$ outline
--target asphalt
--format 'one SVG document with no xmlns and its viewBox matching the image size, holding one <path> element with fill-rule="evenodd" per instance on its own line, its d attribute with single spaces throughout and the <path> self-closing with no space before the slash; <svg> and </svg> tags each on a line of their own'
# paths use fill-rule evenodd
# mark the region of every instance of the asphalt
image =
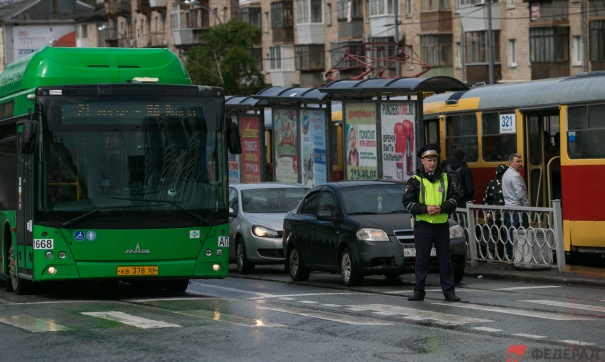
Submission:
<svg viewBox="0 0 605 362">
<path fill-rule="evenodd" d="M 512 264 L 508 264 L 493 262 L 478 262 L 478 265 L 474 267 L 467 265 L 465 269 L 465 277 L 484 278 L 520 280 L 529 282 L 540 283 L 561 284 L 577 286 L 605 287 L 605 261 L 601 260 L 600 266 L 596 265 L 567 265 L 564 273 L 560 273 L 557 268 L 543 269 L 538 270 L 532 269 L 525 269 L 516 267 Z"/>
</svg>

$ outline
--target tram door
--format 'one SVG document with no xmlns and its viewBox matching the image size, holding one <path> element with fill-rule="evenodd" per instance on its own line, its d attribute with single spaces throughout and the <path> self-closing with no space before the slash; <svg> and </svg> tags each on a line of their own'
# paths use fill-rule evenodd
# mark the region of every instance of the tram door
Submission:
<svg viewBox="0 0 605 362">
<path fill-rule="evenodd" d="M 558 143 L 554 141 L 559 137 L 559 121 L 558 110 L 548 110 L 532 111 L 524 114 L 524 138 L 525 156 L 523 160 L 529 200 L 530 206 L 543 207 L 551 206 L 551 201 L 556 198 L 560 198 L 560 183 Z"/>
</svg>

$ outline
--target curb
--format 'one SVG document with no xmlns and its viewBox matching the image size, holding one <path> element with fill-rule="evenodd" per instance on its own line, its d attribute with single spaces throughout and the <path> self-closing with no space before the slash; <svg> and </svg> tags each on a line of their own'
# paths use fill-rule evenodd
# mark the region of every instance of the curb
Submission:
<svg viewBox="0 0 605 362">
<path fill-rule="evenodd" d="M 479 270 L 475 269 L 471 270 L 465 270 L 465 276 L 474 277 L 488 277 L 493 279 L 508 280 L 519 280 L 529 282 L 553 283 L 577 286 L 605 287 L 605 280 L 583 277 L 576 274 L 543 275 L 533 274 L 528 274 L 524 272 L 514 273 L 504 270 L 500 270 L 496 272 L 492 270 Z M 540 274 L 540 271 L 535 272 Z"/>
</svg>

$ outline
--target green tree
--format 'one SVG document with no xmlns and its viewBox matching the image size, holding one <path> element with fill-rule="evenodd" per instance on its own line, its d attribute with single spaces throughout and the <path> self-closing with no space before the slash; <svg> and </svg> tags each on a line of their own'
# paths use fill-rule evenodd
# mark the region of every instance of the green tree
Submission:
<svg viewBox="0 0 605 362">
<path fill-rule="evenodd" d="M 224 87 L 226 94 L 237 95 L 248 95 L 256 93 L 266 86 L 258 60 L 254 57 L 250 53 L 256 38 L 260 36 L 261 30 L 248 24 L 234 20 L 211 27 L 203 37 L 204 43 L 193 47 L 187 50 L 185 64 L 194 84 Z"/>
</svg>

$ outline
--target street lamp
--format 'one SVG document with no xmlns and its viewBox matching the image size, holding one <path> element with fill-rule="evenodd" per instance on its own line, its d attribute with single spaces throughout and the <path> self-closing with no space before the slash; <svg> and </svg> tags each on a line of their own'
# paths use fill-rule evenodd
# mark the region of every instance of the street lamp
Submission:
<svg viewBox="0 0 605 362">
<path fill-rule="evenodd" d="M 215 16 L 219 23 L 220 24 L 224 23 L 223 22 L 220 17 L 218 13 L 213 9 L 203 4 L 196 0 L 185 0 L 184 2 L 186 5 L 195 6 L 206 10 L 210 12 Z"/>
</svg>

